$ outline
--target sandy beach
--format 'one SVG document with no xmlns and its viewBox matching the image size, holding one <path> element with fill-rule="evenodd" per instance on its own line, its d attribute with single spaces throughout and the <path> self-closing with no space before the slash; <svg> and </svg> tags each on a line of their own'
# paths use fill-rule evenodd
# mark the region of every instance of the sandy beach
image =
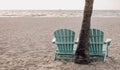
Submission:
<svg viewBox="0 0 120 70">
<path fill-rule="evenodd" d="M 54 36 L 53 37 L 53 32 L 58 29 L 63 28 L 71 29 L 71 30 L 75 31 L 76 35 L 76 39 L 78 37 L 80 32 L 82 19 L 81 17 L 0 17 L 0 70 L 120 70 L 120 27 L 120 17 L 93 17 L 91 23 L 91 28 L 97 28 L 103 30 L 105 34 L 105 39 L 107 38 L 111 38 L 112 40 L 111 47 L 110 45 L 109 51 L 109 55 L 106 61 L 106 63 L 98 62 L 94 62 L 88 65 L 83 65 L 75 64 L 74 62 L 60 61 L 54 61 L 54 55 L 56 47 L 57 46 L 51 43 L 51 42 Z"/>
</svg>

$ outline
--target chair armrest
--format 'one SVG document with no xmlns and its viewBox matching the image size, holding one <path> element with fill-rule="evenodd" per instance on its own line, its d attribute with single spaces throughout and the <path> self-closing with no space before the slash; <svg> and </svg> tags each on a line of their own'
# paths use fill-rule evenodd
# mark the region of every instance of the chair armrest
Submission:
<svg viewBox="0 0 120 70">
<path fill-rule="evenodd" d="M 56 40 L 56 38 L 53 38 L 52 43 L 55 44 Z"/>
<path fill-rule="evenodd" d="M 105 39 L 107 40 L 103 43 L 106 44 L 108 45 L 106 46 L 110 46 L 110 44 L 112 39 Z"/>
<path fill-rule="evenodd" d="M 79 38 L 77 38 L 77 41 L 76 39 L 75 44 L 78 44 Z"/>
</svg>

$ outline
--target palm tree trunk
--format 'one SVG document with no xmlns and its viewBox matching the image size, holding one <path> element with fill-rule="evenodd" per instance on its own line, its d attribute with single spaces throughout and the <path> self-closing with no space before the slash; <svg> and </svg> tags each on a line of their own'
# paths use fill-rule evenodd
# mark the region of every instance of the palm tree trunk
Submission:
<svg viewBox="0 0 120 70">
<path fill-rule="evenodd" d="M 79 40 L 77 48 L 75 55 L 75 63 L 83 64 L 87 64 L 90 63 L 89 47 L 89 37 L 90 25 L 92 12 L 93 8 L 93 4 L 94 0 L 85 0 L 84 16 L 83 19 L 82 25 L 81 32 L 79 36 Z"/>
</svg>

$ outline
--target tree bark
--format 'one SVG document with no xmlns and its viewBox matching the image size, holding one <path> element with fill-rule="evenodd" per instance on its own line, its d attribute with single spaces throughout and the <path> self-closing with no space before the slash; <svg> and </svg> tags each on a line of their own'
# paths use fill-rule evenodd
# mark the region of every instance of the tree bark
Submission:
<svg viewBox="0 0 120 70">
<path fill-rule="evenodd" d="M 85 0 L 84 16 L 83 19 L 82 23 L 81 32 L 79 36 L 79 40 L 77 48 L 75 55 L 75 63 L 82 64 L 86 64 L 90 63 L 89 47 L 89 40 L 90 26 L 92 12 L 93 8 L 93 4 L 94 0 Z"/>
</svg>

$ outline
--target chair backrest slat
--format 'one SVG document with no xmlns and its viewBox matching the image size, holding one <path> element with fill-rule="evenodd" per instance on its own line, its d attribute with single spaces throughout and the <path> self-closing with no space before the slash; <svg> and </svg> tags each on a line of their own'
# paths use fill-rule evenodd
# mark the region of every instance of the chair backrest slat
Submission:
<svg viewBox="0 0 120 70">
<path fill-rule="evenodd" d="M 102 53 L 103 49 L 102 51 L 103 47 L 103 43 L 104 43 L 103 39 L 104 33 L 101 31 L 97 29 L 91 29 L 90 32 L 90 44 L 89 51 L 90 49 L 90 54 L 94 54 L 97 55 L 102 54 Z"/>
<path fill-rule="evenodd" d="M 54 33 L 55 39 L 56 37 L 56 42 L 58 49 L 58 51 L 63 53 L 66 52 L 66 53 L 73 52 L 74 44 L 75 32 L 71 30 L 67 29 L 58 29 L 60 30 L 56 30 Z"/>
</svg>

